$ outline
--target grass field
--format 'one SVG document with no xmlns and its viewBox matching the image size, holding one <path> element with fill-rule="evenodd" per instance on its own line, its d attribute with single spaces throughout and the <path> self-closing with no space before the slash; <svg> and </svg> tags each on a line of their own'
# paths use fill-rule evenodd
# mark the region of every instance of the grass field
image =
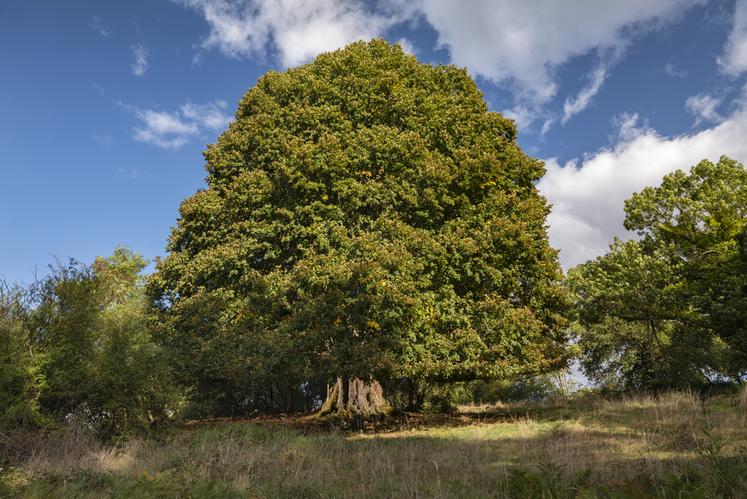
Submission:
<svg viewBox="0 0 747 499">
<path fill-rule="evenodd" d="M 21 462 L 3 471 L 0 495 L 27 497 L 576 497 L 747 497 L 747 437 L 745 401 L 738 396 L 719 396 L 704 401 L 690 393 L 676 393 L 655 397 L 640 397 L 611 401 L 599 399 L 530 405 L 463 407 L 460 414 L 451 416 L 409 416 L 358 432 L 325 428 L 307 417 L 270 418 L 242 421 L 192 423 L 149 438 L 133 438 L 114 446 L 102 445 L 79 431 L 37 441 Z"/>
</svg>

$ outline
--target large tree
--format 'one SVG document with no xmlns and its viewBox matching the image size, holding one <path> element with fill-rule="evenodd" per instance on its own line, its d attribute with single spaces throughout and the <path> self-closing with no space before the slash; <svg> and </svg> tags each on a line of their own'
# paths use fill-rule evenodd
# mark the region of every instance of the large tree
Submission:
<svg viewBox="0 0 747 499">
<path fill-rule="evenodd" d="M 332 391 L 337 408 L 356 410 L 356 398 L 379 399 L 380 391 L 369 380 L 417 382 L 473 379 L 537 372 L 561 365 L 565 359 L 561 313 L 565 300 L 556 253 L 548 244 L 545 222 L 549 207 L 534 185 L 545 171 L 542 163 L 523 154 L 516 142 L 514 122 L 488 110 L 479 90 L 463 68 L 422 64 L 396 46 L 377 40 L 321 55 L 310 64 L 281 73 L 268 72 L 246 93 L 230 126 L 206 152 L 207 188 L 184 201 L 168 244 L 168 256 L 158 263 L 149 290 L 170 325 L 164 339 L 172 346 L 195 400 L 213 404 L 210 410 L 233 414 L 252 409 L 297 408 L 313 400 L 328 381 L 340 380 Z"/>
<path fill-rule="evenodd" d="M 625 202 L 625 227 L 638 233 L 640 241 L 616 242 L 607 254 L 577 267 L 569 273 L 569 284 L 576 293 L 579 316 L 583 329 L 580 339 L 583 365 L 590 376 L 603 384 L 620 384 L 627 389 L 660 389 L 699 385 L 720 376 L 735 379 L 747 373 L 747 264 L 745 238 L 747 227 L 747 172 L 742 164 L 723 156 L 717 163 L 702 161 L 686 173 L 680 170 L 666 176 L 659 187 L 648 187 Z"/>
</svg>

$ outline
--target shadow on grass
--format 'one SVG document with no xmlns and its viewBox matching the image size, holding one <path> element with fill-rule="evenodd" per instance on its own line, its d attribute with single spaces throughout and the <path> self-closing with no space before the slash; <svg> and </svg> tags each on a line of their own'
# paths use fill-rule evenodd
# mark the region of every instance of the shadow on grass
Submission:
<svg viewBox="0 0 747 499">
<path fill-rule="evenodd" d="M 646 401 L 631 402 L 623 406 L 545 407 L 540 410 L 447 417 L 412 417 L 378 432 L 325 431 L 315 426 L 297 428 L 302 422 L 289 418 L 195 424 L 171 432 L 158 440 L 134 440 L 116 452 L 94 447 L 77 462 L 44 462 L 41 455 L 35 464 L 22 465 L 14 483 L 11 475 L 6 495 L 39 497 L 439 497 L 747 497 L 745 455 L 729 450 L 714 438 L 702 442 L 692 439 L 672 447 L 668 434 L 687 430 L 677 425 L 695 419 L 680 403 L 648 405 Z"/>
</svg>

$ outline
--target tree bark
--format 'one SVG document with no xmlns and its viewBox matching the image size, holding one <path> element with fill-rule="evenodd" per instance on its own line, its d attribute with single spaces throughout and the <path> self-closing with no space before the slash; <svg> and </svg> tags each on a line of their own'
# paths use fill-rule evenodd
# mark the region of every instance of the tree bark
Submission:
<svg viewBox="0 0 747 499">
<path fill-rule="evenodd" d="M 346 378 L 338 377 L 334 385 L 327 388 L 327 397 L 320 410 L 319 415 L 323 416 L 332 414 L 343 417 L 360 416 L 366 417 L 385 414 L 391 410 L 383 395 L 383 390 L 380 384 L 374 380 L 366 382 L 358 378 Z"/>
</svg>

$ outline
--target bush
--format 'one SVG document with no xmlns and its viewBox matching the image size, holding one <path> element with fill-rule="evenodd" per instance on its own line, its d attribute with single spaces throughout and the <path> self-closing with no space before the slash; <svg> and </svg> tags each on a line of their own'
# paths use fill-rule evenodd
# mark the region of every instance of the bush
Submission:
<svg viewBox="0 0 747 499">
<path fill-rule="evenodd" d="M 168 365 L 163 353 L 153 340 L 153 327 L 140 273 L 148 262 L 126 249 L 118 248 L 111 257 L 98 259 L 91 267 L 73 261 L 50 268 L 48 276 L 26 289 L 10 290 L 6 286 L 0 296 L 0 430 L 40 423 L 44 418 L 61 423 L 77 423 L 102 435 L 119 434 L 148 427 L 166 419 L 175 396 Z"/>
<path fill-rule="evenodd" d="M 537 376 L 510 380 L 480 380 L 465 384 L 464 389 L 459 399 L 459 403 L 472 403 L 476 404 L 504 402 L 509 403 L 522 401 L 531 402 L 540 402 L 550 398 L 558 393 L 558 389 L 551 380 L 549 376 Z"/>
<path fill-rule="evenodd" d="M 457 412 L 460 387 L 458 384 L 449 384 L 445 385 L 438 385 L 430 389 L 422 408 L 423 412 L 440 413 L 445 413 L 449 414 Z"/>
<path fill-rule="evenodd" d="M 23 320 L 24 309 L 22 301 L 22 291 L 0 283 L 0 433 L 16 427 L 36 426 L 42 419 L 38 409 L 37 397 L 40 384 L 32 360 L 30 339 Z"/>
</svg>

